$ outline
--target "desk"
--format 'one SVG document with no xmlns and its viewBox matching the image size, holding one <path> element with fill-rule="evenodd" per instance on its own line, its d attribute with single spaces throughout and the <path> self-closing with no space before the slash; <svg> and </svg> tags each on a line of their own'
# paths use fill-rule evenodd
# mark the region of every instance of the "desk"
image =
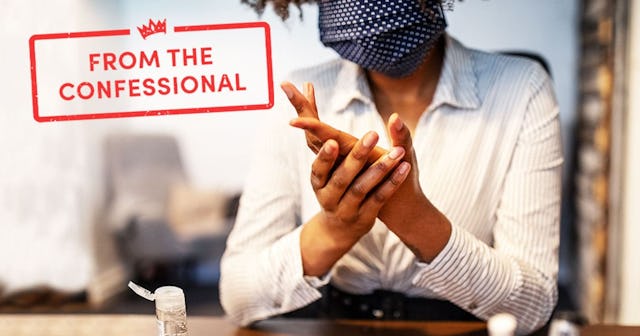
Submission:
<svg viewBox="0 0 640 336">
<path fill-rule="evenodd" d="M 258 323 L 255 329 L 237 328 L 222 318 L 210 317 L 188 317 L 189 336 L 281 336 L 294 335 L 317 336 L 354 336 L 363 335 L 388 336 L 469 335 L 486 335 L 485 324 L 478 322 L 408 322 L 386 321 L 337 321 L 315 320 L 275 319 Z M 64 315 L 0 315 L 0 335 L 17 336 L 98 336 L 133 336 L 156 335 L 155 317 L 148 315 Z M 588 326 L 582 329 L 582 336 L 610 335 L 623 336 L 640 335 L 640 327 L 602 326 Z"/>
</svg>

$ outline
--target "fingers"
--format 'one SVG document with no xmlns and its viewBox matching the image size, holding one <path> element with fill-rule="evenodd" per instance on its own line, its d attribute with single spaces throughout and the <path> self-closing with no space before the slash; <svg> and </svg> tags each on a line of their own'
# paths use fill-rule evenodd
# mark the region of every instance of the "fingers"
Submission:
<svg viewBox="0 0 640 336">
<path fill-rule="evenodd" d="M 411 134 L 409 129 L 400 118 L 397 113 L 393 113 L 389 118 L 388 123 L 388 130 L 393 146 L 400 146 L 404 147 L 407 152 L 412 151 L 412 141 Z"/>
<path fill-rule="evenodd" d="M 289 99 L 290 102 L 295 109 L 299 117 L 311 118 L 317 120 L 318 116 L 314 89 L 312 84 L 308 82 L 304 83 L 303 89 L 304 94 L 300 93 L 298 89 L 294 85 L 289 82 L 281 82 L 281 87 Z M 317 138 L 316 136 L 309 132 L 305 132 L 305 136 L 308 146 L 314 153 L 318 153 L 324 142 Z"/>
<path fill-rule="evenodd" d="M 391 151 L 382 157 L 363 172 L 352 184 L 341 201 L 348 206 L 359 207 L 365 198 L 370 197 L 376 197 L 375 194 L 370 195 L 370 192 L 379 185 L 400 162 L 405 153 L 404 147 L 393 147 Z M 392 182 L 401 182 L 398 178 L 400 175 L 391 175 Z M 389 190 L 385 188 L 382 195 Z"/>
<path fill-rule="evenodd" d="M 313 117 L 299 117 L 291 120 L 289 123 L 291 126 L 305 130 L 305 135 L 308 147 L 317 153 L 322 144 L 330 139 L 336 139 L 337 141 L 342 155 L 346 155 L 353 146 L 357 140 L 355 137 L 352 143 L 345 142 L 342 136 L 339 136 L 340 131 L 328 125 Z M 322 134 L 322 138 L 318 137 Z M 344 145 L 345 150 L 342 149 Z"/>
<path fill-rule="evenodd" d="M 412 165 L 405 161 L 400 163 L 390 176 L 376 188 L 373 192 L 364 202 L 361 207 L 361 211 L 365 213 L 378 213 L 387 200 L 398 190 L 409 174 Z"/>
<path fill-rule="evenodd" d="M 373 221 L 384 204 L 399 188 L 406 179 L 412 165 L 407 162 L 402 162 L 406 152 L 403 147 L 397 146 L 374 163 L 367 167 L 367 160 L 379 139 L 376 132 L 367 132 L 354 146 L 347 156 L 339 163 L 339 145 L 334 139 L 329 139 L 322 147 L 312 165 L 311 183 L 319 203 L 323 210 L 341 223 L 356 223 Z"/>
<path fill-rule="evenodd" d="M 358 141 L 349 154 L 332 173 L 324 186 L 316 192 L 321 205 L 326 209 L 331 210 L 337 207 L 341 199 L 356 177 L 365 165 L 370 152 L 375 146 L 378 140 L 378 135 L 374 132 L 368 132 Z"/>
<path fill-rule="evenodd" d="M 324 142 L 330 139 L 336 140 L 341 147 L 341 154 L 346 155 L 353 147 L 358 140 L 357 138 L 347 133 L 341 131 L 315 118 L 304 117 L 300 117 L 290 120 L 290 125 L 294 127 L 303 129 L 312 134 L 321 141 Z M 346 147 L 346 153 L 342 153 Z"/>
<path fill-rule="evenodd" d="M 317 107 L 315 97 L 315 93 L 314 86 L 309 82 L 305 82 L 303 88 L 304 95 L 309 103 L 310 103 L 311 107 L 315 114 L 315 118 L 318 119 Z"/>
<path fill-rule="evenodd" d="M 346 156 L 354 146 L 358 139 L 351 135 L 334 128 L 331 126 L 319 120 L 312 118 L 300 117 L 302 118 L 296 118 L 290 121 L 290 125 L 294 127 L 300 128 L 305 130 L 307 134 L 311 134 L 322 143 L 330 139 L 334 139 L 338 143 L 341 156 Z M 375 147 L 371 153 L 367 161 L 368 164 L 372 164 L 385 154 L 385 150 L 379 147 Z"/>
<path fill-rule="evenodd" d="M 311 184 L 315 192 L 325 186 L 330 175 L 330 173 L 336 161 L 338 154 L 338 146 L 336 142 L 332 140 L 328 140 L 322 147 L 312 165 L 311 176 Z"/>
<path fill-rule="evenodd" d="M 314 92 L 313 87 L 310 83 L 305 83 L 305 90 L 306 95 L 302 94 L 292 83 L 286 81 L 281 83 L 281 87 L 284 92 L 292 105 L 296 110 L 299 117 L 306 117 L 311 118 L 318 119 L 317 109 L 316 108 Z"/>
</svg>

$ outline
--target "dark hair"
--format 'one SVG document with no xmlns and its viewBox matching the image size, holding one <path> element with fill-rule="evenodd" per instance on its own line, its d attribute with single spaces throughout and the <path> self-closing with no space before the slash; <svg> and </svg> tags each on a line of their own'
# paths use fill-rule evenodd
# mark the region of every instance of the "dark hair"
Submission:
<svg viewBox="0 0 640 336">
<path fill-rule="evenodd" d="M 265 8 L 268 3 L 271 3 L 276 14 L 284 20 L 290 17 L 289 6 L 291 4 L 295 5 L 298 9 L 300 18 L 302 18 L 302 11 L 300 7 L 302 4 L 309 3 L 314 3 L 318 1 L 329 1 L 327 0 L 241 0 L 241 2 L 250 6 L 260 15 L 264 13 Z M 450 7 L 451 0 L 440 0 L 445 8 Z M 434 1 L 432 0 L 417 0 L 424 9 L 429 1 Z"/>
<path fill-rule="evenodd" d="M 241 0 L 242 3 L 247 4 L 251 7 L 261 16 L 264 12 L 265 8 L 268 3 L 271 3 L 276 14 L 285 20 L 289 17 L 289 5 L 294 4 L 298 9 L 300 18 L 302 18 L 302 11 L 300 5 L 306 3 L 315 3 L 317 0 Z"/>
</svg>

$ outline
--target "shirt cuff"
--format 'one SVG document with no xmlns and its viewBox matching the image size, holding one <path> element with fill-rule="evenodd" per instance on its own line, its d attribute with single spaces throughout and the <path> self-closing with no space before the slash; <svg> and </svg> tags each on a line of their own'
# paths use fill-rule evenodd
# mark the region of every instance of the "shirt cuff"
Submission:
<svg viewBox="0 0 640 336">
<path fill-rule="evenodd" d="M 459 293 L 459 291 L 454 289 L 460 284 L 453 284 L 466 274 L 471 271 L 470 266 L 466 259 L 468 246 L 462 229 L 452 224 L 451 235 L 448 242 L 442 250 L 431 263 L 417 262 L 418 272 L 411 282 L 416 286 L 429 289 L 441 297 L 451 301 L 451 292 L 455 291 Z M 478 304 L 472 297 L 467 295 L 463 302 L 455 302 L 462 308 L 472 313 L 478 308 Z M 467 286 L 473 285 L 468 282 Z"/>
<path fill-rule="evenodd" d="M 508 269 L 512 263 L 506 260 L 491 260 L 491 248 L 483 242 L 479 242 L 476 238 L 463 229 L 453 225 L 450 239 L 439 255 L 430 263 L 416 263 L 419 269 L 416 275 L 412 280 L 413 285 L 431 290 L 439 296 L 452 302 L 464 309 L 478 316 L 483 314 L 483 312 L 502 300 L 511 293 L 513 286 L 513 278 L 514 270 Z"/>
<path fill-rule="evenodd" d="M 331 276 L 331 272 L 321 277 L 313 276 L 304 276 L 304 280 L 311 286 L 315 288 L 319 288 L 324 286 L 328 284 L 330 280 Z"/>
</svg>

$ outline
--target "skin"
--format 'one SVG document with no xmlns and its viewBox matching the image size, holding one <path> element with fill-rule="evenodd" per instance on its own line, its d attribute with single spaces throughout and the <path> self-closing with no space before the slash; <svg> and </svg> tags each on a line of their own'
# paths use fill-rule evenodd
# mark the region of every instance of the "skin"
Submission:
<svg viewBox="0 0 640 336">
<path fill-rule="evenodd" d="M 394 147 L 389 152 L 375 145 L 378 135 L 373 132 L 368 133 L 360 139 L 332 127 L 319 120 L 313 86 L 309 83 L 304 84 L 303 93 L 290 83 L 285 82 L 280 85 L 299 115 L 289 123 L 305 131 L 308 147 L 318 155 L 312 166 L 311 182 L 322 210 L 303 227 L 300 240 L 304 275 L 323 276 L 365 234 L 371 229 L 377 216 L 422 262 L 431 262 L 443 249 L 451 236 L 451 223 L 424 195 L 419 182 L 419 172 L 411 137 L 420 118 L 433 99 L 442 66 L 444 50 L 444 43 L 442 38 L 414 73 L 404 78 L 395 78 L 371 71 L 366 72 L 378 111 L 387 124 L 387 133 Z"/>
</svg>

